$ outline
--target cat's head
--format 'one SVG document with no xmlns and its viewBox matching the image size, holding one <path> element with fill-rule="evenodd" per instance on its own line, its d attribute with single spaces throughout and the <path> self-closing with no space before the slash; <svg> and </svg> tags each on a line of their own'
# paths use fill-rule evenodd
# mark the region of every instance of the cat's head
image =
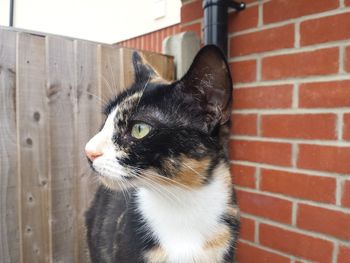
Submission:
<svg viewBox="0 0 350 263">
<path fill-rule="evenodd" d="M 199 187 L 210 181 L 213 168 L 221 161 L 226 159 L 221 139 L 222 128 L 227 127 L 230 119 L 231 111 L 232 83 L 228 66 L 224 57 L 218 48 L 214 46 L 204 46 L 196 56 L 190 68 L 183 78 L 173 83 L 164 82 L 157 73 L 136 51 L 132 57 L 135 74 L 134 83 L 126 90 L 111 100 L 105 109 L 106 120 L 101 130 L 87 143 L 85 148 L 90 164 L 97 173 L 101 181 L 109 188 L 116 189 L 120 186 L 140 186 L 152 188 L 156 184 L 168 185 L 193 188 Z"/>
</svg>

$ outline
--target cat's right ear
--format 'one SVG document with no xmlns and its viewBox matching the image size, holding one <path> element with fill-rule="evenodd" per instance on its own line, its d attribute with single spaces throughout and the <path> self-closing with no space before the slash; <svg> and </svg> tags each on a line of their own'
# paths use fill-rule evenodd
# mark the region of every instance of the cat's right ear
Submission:
<svg viewBox="0 0 350 263">
<path fill-rule="evenodd" d="M 232 82 L 229 68 L 224 56 L 218 47 L 211 45 L 209 45 L 204 47 L 199 51 L 185 76 L 178 82 L 178 87 L 185 96 L 192 99 L 194 105 L 199 105 L 196 110 L 198 114 L 205 116 L 206 121 L 206 130 L 210 132 L 216 125 L 221 125 L 226 123 L 229 121 L 231 114 L 232 88 Z"/>
<path fill-rule="evenodd" d="M 145 61 L 145 60 L 138 52 L 134 51 L 132 55 L 132 61 L 134 69 L 134 79 L 136 83 L 145 82 L 149 81 L 152 79 L 159 77 L 156 71 L 152 67 L 150 64 Z"/>
</svg>

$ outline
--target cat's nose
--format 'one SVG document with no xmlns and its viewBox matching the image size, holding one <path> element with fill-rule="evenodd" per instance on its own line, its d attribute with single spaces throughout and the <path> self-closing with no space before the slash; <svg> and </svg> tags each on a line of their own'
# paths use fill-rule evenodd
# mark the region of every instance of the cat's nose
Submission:
<svg viewBox="0 0 350 263">
<path fill-rule="evenodd" d="M 93 161 L 98 157 L 103 155 L 103 153 L 99 151 L 93 151 L 86 149 L 85 150 L 86 156 L 87 156 L 89 160 Z"/>
</svg>

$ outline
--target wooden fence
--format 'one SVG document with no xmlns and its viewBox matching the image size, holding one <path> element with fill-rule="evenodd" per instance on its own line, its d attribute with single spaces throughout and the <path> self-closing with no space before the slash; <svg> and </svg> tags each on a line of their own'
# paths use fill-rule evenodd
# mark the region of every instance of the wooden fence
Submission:
<svg viewBox="0 0 350 263">
<path fill-rule="evenodd" d="M 101 125 L 101 103 L 124 88 L 133 81 L 133 73 L 131 62 L 132 49 L 119 48 L 87 41 L 0 28 L 0 263 L 15 262 L 87 262 L 84 223 L 84 213 L 94 193 L 95 186 L 83 150 L 85 144 Z M 147 52 L 143 52 L 147 60 L 167 79 L 173 79 L 173 62 L 171 57 Z"/>
</svg>

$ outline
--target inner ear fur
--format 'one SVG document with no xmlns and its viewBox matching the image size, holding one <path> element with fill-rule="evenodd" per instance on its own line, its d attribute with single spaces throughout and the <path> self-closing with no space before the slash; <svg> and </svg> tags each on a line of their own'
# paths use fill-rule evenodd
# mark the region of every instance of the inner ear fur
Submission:
<svg viewBox="0 0 350 263">
<path fill-rule="evenodd" d="M 232 81 L 229 68 L 225 58 L 223 54 L 219 48 L 213 45 L 209 45 L 204 47 L 199 51 L 185 76 L 179 81 L 181 83 L 182 91 L 192 96 L 194 100 L 198 101 L 202 109 L 206 115 L 207 124 L 209 129 L 214 129 L 216 125 L 221 125 L 229 121 L 231 114 L 232 88 Z"/>
</svg>

